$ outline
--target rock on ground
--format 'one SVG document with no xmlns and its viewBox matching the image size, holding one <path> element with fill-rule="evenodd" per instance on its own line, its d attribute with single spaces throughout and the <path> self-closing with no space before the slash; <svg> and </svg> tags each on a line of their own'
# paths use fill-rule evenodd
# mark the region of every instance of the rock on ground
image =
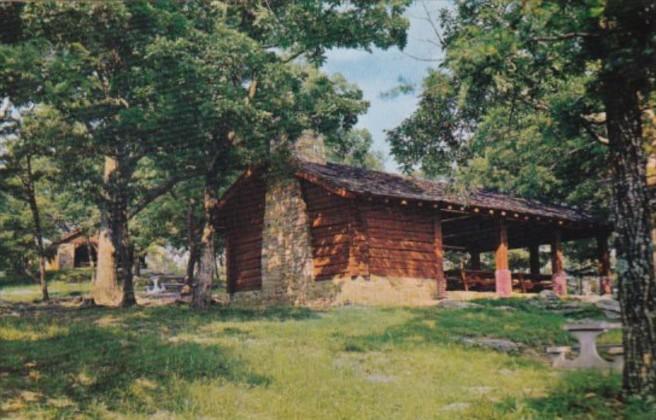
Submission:
<svg viewBox="0 0 656 420">
<path fill-rule="evenodd" d="M 551 290 L 543 290 L 538 294 L 538 298 L 542 300 L 553 301 L 559 301 L 560 299 L 558 295 L 554 292 Z"/>
<path fill-rule="evenodd" d="M 464 410 L 470 407 L 470 404 L 465 402 L 456 402 L 444 406 L 439 410 L 442 411 L 459 411 Z"/>
<path fill-rule="evenodd" d="M 621 319 L 621 314 L 620 305 L 618 301 L 613 299 L 609 297 L 604 297 L 595 303 L 595 306 L 603 311 L 605 316 L 610 319 Z"/>
<path fill-rule="evenodd" d="M 523 346 L 519 343 L 514 342 L 510 340 L 503 339 L 482 337 L 483 338 L 463 338 L 461 341 L 466 344 L 479 347 L 483 347 L 493 349 L 493 350 L 505 353 L 515 353 L 520 352 Z"/>
<path fill-rule="evenodd" d="M 446 299 L 439 302 L 438 305 L 439 308 L 450 309 L 462 309 L 479 308 L 482 306 L 475 303 L 464 301 Z"/>
</svg>

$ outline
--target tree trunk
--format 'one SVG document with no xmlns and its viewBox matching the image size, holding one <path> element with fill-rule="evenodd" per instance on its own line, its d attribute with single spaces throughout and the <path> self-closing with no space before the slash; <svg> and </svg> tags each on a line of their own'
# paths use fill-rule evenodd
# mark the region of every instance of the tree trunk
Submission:
<svg viewBox="0 0 656 420">
<path fill-rule="evenodd" d="M 651 216 L 646 183 L 646 157 L 644 152 L 638 91 L 620 75 L 606 79 L 604 87 L 610 155 L 613 172 L 613 201 L 612 210 L 616 235 L 615 242 L 617 253 L 617 272 L 619 280 L 619 296 L 622 314 L 625 359 L 624 374 L 624 389 L 627 394 L 646 397 L 656 395 L 656 284 L 652 257 Z"/>
<path fill-rule="evenodd" d="M 89 257 L 89 261 L 91 269 L 92 276 L 91 279 L 91 284 L 95 283 L 95 278 L 96 274 L 95 267 L 95 261 L 93 257 L 93 246 L 90 241 L 89 237 L 86 237 L 86 242 L 87 250 Z M 96 258 L 97 260 L 97 256 L 96 254 Z"/>
<path fill-rule="evenodd" d="M 204 195 L 204 210 L 205 218 L 200 245 L 200 257 L 198 275 L 193 288 L 193 292 L 192 307 L 199 309 L 206 308 L 211 302 L 211 294 L 212 282 L 216 275 L 215 252 L 214 246 L 215 238 L 215 230 L 213 213 L 218 200 L 217 196 L 216 173 L 212 170 L 207 177 Z"/>
<path fill-rule="evenodd" d="M 189 256 L 186 268 L 185 280 L 185 284 L 190 285 L 188 286 L 193 286 L 195 269 L 198 262 L 198 247 L 195 242 L 194 244 L 190 245 L 189 252 Z"/>
<path fill-rule="evenodd" d="M 193 198 L 190 199 L 187 217 L 187 238 L 189 254 L 189 258 L 187 264 L 185 278 L 185 285 L 193 286 L 195 268 L 198 260 L 198 250 L 197 229 L 194 217 L 194 209 L 196 202 Z"/>
<path fill-rule="evenodd" d="M 101 219 L 98 243 L 98 252 L 96 281 L 93 285 L 92 294 L 96 304 L 115 307 L 132 305 L 136 303 L 132 281 L 132 262 L 129 242 L 127 208 L 128 202 L 124 175 L 122 174 L 119 160 L 112 157 L 105 157 L 104 184 L 106 191 L 105 203 L 101 209 Z"/>
<path fill-rule="evenodd" d="M 43 233 L 38 205 L 36 199 L 35 187 L 31 167 L 31 160 L 29 156 L 27 159 L 27 186 L 28 200 L 33 220 L 34 228 L 34 238 L 39 258 L 39 282 L 43 301 L 49 301 L 49 296 L 46 279 L 46 262 L 45 251 L 43 243 Z"/>
<path fill-rule="evenodd" d="M 133 264 L 133 276 L 137 277 L 141 275 L 141 253 L 139 252 L 134 252 L 132 256 Z"/>
</svg>

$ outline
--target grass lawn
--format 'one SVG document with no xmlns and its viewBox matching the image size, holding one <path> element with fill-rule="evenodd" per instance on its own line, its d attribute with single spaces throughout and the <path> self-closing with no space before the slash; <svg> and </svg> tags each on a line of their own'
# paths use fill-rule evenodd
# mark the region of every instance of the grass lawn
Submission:
<svg viewBox="0 0 656 420">
<path fill-rule="evenodd" d="M 543 358 L 544 345 L 570 342 L 561 327 L 567 318 L 532 305 L 526 300 L 483 301 L 484 308 L 467 309 L 342 307 L 325 311 L 283 307 L 255 310 L 217 308 L 198 314 L 183 306 L 154 307 L 112 310 L 96 308 L 82 309 L 40 304 L 16 305 L 21 299 L 28 302 L 38 295 L 37 286 L 4 286 L 0 285 L 0 349 L 0 417 L 54 417 L 201 418 L 411 418 L 653 418 L 647 408 L 636 402 L 624 403 L 618 399 L 621 377 L 593 372 L 564 372 L 551 369 Z M 520 354 L 509 355 L 459 344 L 464 336 L 507 338 L 526 345 Z M 86 283 L 50 285 L 61 295 L 86 291 Z M 594 310 L 578 316 L 600 316 Z"/>
</svg>

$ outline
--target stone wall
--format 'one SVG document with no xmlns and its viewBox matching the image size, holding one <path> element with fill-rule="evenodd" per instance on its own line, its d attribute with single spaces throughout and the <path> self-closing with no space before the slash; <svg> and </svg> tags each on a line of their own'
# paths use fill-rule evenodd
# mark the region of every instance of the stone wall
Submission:
<svg viewBox="0 0 656 420">
<path fill-rule="evenodd" d="M 299 180 L 295 178 L 275 178 L 267 180 L 265 199 L 264 222 L 262 238 L 262 290 L 234 293 L 231 302 L 237 304 L 285 304 L 302 305 L 306 303 L 307 290 L 313 281 L 312 253 L 310 231 L 306 204 L 303 198 Z"/>
<path fill-rule="evenodd" d="M 346 277 L 337 277 L 331 280 L 314 282 L 308 294 L 308 304 L 315 306 L 342 305 L 350 304 L 407 306 L 434 304 L 437 293 L 437 285 L 434 279 L 399 277 L 387 277 L 372 275 L 368 279 L 361 277 L 353 279 Z"/>
</svg>

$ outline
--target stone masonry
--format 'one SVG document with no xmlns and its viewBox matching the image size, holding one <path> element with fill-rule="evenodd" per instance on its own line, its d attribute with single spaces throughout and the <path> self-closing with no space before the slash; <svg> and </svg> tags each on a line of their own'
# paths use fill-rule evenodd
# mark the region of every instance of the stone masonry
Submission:
<svg viewBox="0 0 656 420">
<path fill-rule="evenodd" d="M 306 292 L 313 279 L 312 253 L 310 231 L 306 204 L 303 199 L 299 180 L 292 177 L 271 179 L 267 181 L 267 190 L 265 196 L 265 206 L 262 242 L 262 288 L 258 291 L 234 293 L 232 303 L 257 304 L 288 304 L 301 305 L 306 303 Z"/>
</svg>

